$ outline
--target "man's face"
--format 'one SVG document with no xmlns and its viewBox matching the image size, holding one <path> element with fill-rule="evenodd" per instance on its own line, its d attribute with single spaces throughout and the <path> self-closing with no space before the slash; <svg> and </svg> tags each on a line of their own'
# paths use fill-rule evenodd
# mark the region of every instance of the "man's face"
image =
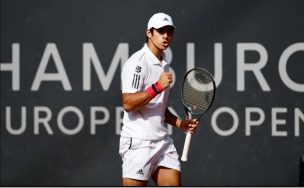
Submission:
<svg viewBox="0 0 304 188">
<path fill-rule="evenodd" d="M 157 48 L 161 50 L 166 50 L 169 45 L 173 37 L 174 31 L 174 27 L 170 26 L 165 26 L 158 29 L 153 29 L 152 33 L 149 31 L 147 31 L 147 36 L 151 41 L 153 45 Z"/>
</svg>

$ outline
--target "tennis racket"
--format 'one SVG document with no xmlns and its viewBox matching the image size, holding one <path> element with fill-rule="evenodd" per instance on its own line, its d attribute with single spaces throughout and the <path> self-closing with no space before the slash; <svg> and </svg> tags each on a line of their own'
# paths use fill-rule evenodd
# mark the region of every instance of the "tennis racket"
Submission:
<svg viewBox="0 0 304 188">
<path fill-rule="evenodd" d="M 206 113 L 212 104 L 213 103 L 216 90 L 215 82 L 212 75 L 206 69 L 196 67 L 190 70 L 185 74 L 183 82 L 181 95 L 183 104 L 186 112 L 186 119 L 197 119 L 197 122 L 201 118 L 204 113 Z M 190 132 L 187 132 L 186 136 L 182 155 L 181 160 L 185 162 L 188 158 L 188 153 L 192 135 Z"/>
</svg>

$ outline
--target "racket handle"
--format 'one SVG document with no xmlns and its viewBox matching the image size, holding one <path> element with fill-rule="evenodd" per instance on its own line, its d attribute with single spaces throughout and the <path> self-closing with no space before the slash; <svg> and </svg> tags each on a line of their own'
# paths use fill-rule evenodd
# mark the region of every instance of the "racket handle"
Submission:
<svg viewBox="0 0 304 188">
<path fill-rule="evenodd" d="M 184 144 L 183 151 L 181 159 L 181 161 L 186 162 L 188 159 L 188 154 L 191 140 L 192 136 L 193 135 L 189 132 L 187 132 Z"/>
</svg>

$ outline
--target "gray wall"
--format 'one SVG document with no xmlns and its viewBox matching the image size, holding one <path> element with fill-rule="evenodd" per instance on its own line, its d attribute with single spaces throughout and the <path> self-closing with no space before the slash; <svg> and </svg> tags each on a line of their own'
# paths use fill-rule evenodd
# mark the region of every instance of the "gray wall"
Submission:
<svg viewBox="0 0 304 188">
<path fill-rule="evenodd" d="M 217 83 L 216 99 L 212 107 L 200 122 L 200 128 L 194 136 L 188 163 L 182 163 L 182 181 L 184 186 L 296 186 L 299 182 L 299 157 L 304 154 L 304 51 L 304 24 L 303 1 L 236 1 L 205 0 L 201 1 L 143 1 L 53 0 L 42 1 L 36 0 L 1 0 L 1 185 L 10 186 L 119 186 L 121 179 L 121 160 L 118 152 L 119 134 L 121 123 L 121 108 L 120 71 L 125 60 L 142 46 L 145 41 L 145 27 L 150 16 L 157 12 L 165 12 L 171 15 L 177 27 L 173 43 L 166 53 L 170 59 L 171 70 L 175 75 L 175 82 L 172 88 L 169 104 L 174 112 L 183 118 L 184 112 L 180 96 L 181 81 L 186 70 L 196 66 L 203 67 L 214 73 Z M 177 150 L 181 154 L 185 135 L 181 131 L 173 129 L 172 134 Z"/>
</svg>

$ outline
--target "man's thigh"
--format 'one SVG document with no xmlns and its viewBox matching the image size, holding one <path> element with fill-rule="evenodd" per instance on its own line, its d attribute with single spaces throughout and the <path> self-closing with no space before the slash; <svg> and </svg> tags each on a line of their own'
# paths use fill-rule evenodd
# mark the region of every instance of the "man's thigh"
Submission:
<svg viewBox="0 0 304 188">
<path fill-rule="evenodd" d="M 153 179 L 157 185 L 158 186 L 180 186 L 181 184 L 181 180 L 180 171 L 174 169 L 166 168 L 168 167 L 159 166 L 155 171 L 152 176 Z"/>
<path fill-rule="evenodd" d="M 148 181 L 138 180 L 127 178 L 123 178 L 122 181 L 122 185 L 125 186 L 146 186 L 148 185 Z"/>
</svg>

